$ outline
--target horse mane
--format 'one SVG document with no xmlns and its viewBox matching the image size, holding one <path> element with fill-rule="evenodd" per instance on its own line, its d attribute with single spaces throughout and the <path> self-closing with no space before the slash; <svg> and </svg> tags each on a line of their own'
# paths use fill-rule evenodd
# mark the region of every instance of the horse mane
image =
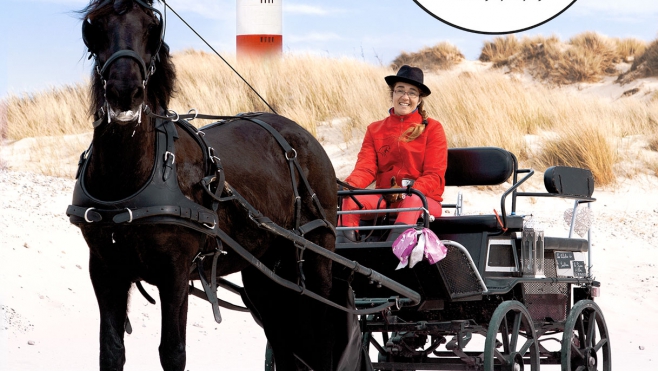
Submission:
<svg viewBox="0 0 658 371">
<path fill-rule="evenodd" d="M 151 109 L 155 111 L 159 108 L 166 110 L 171 99 L 175 92 L 176 71 L 170 54 L 168 45 L 163 41 L 162 47 L 160 48 L 156 62 L 154 75 L 149 78 L 146 91 L 147 97 L 147 102 L 151 105 Z M 102 0 L 92 0 L 89 5 L 80 11 L 83 21 L 90 20 L 106 16 L 115 12 L 120 14 L 124 12 L 128 9 L 128 5 L 132 4 L 132 0 L 118 0 L 114 1 Z M 104 88 L 102 80 L 96 72 L 96 66 L 100 67 L 97 60 L 92 71 L 91 98 L 90 112 L 93 116 L 105 102 L 104 93 Z M 152 6 L 154 0 L 141 0 Z"/>
</svg>

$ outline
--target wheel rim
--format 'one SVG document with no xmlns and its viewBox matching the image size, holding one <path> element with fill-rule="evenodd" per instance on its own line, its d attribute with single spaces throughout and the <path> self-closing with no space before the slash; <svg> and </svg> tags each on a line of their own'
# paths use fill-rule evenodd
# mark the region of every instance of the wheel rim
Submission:
<svg viewBox="0 0 658 371">
<path fill-rule="evenodd" d="M 562 371 L 611 371 L 611 348 L 606 323 L 599 307 L 592 300 L 581 300 L 573 306 L 567 319 L 563 335 L 561 356 Z"/>
<path fill-rule="evenodd" d="M 505 371 L 521 371 L 529 369 L 535 371 L 539 371 L 539 356 L 536 335 L 531 317 L 526 308 L 519 301 L 505 301 L 498 306 L 491 319 L 487 333 L 484 355 L 484 371 L 498 370 Z"/>
</svg>

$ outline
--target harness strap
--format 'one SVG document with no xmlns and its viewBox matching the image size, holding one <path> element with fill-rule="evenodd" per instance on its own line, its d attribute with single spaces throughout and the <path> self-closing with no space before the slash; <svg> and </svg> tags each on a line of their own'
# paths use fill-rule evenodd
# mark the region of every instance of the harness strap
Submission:
<svg viewBox="0 0 658 371">
<path fill-rule="evenodd" d="M 148 217 L 165 215 L 170 216 L 175 216 L 201 223 L 206 223 L 212 225 L 215 223 L 216 215 L 212 212 L 201 210 L 196 210 L 191 208 L 178 206 L 166 205 L 162 206 L 157 206 L 133 209 L 130 212 L 126 211 L 120 213 L 114 216 L 112 220 L 116 223 L 124 223 L 129 221 L 132 214 L 132 220 L 135 220 Z"/>
<path fill-rule="evenodd" d="M 339 305 L 311 291 L 305 290 L 305 288 L 279 276 L 267 267 L 259 260 L 235 241 L 222 230 L 218 230 L 217 233 L 219 238 L 223 241 L 240 256 L 264 274 L 264 275 L 280 285 L 325 304 L 351 314 L 362 315 L 376 313 L 380 312 L 397 304 L 397 301 L 384 303 L 371 308 L 358 310 Z M 266 228 L 272 230 L 285 237 L 295 240 L 294 238 L 300 238 L 291 232 L 272 223 L 274 228 Z M 302 244 L 309 246 L 310 242 L 306 241 Z"/>
<path fill-rule="evenodd" d="M 171 174 L 174 169 L 175 155 L 175 148 L 174 143 L 179 137 L 175 125 L 172 121 L 165 121 L 161 127 L 164 131 L 166 135 L 166 150 L 164 154 L 164 161 L 163 180 L 165 181 L 169 178 Z M 157 122 L 155 127 L 158 127 Z"/>
<path fill-rule="evenodd" d="M 154 304 L 156 304 L 156 301 L 147 293 L 142 284 L 141 281 L 137 281 L 136 284 L 137 287 L 139 291 L 149 303 Z"/>
<path fill-rule="evenodd" d="M 310 232 L 315 229 L 322 227 L 329 227 L 331 230 L 330 226 L 332 225 L 328 224 L 327 224 L 326 220 L 321 219 L 317 219 L 303 225 L 298 228 L 298 230 L 302 236 Z"/>
<path fill-rule="evenodd" d="M 84 219 L 89 222 L 99 222 L 103 220 L 101 213 L 96 209 L 92 208 L 80 207 L 73 205 L 69 205 L 67 208 L 66 215 L 71 216 L 69 215 L 74 215 Z"/>
<path fill-rule="evenodd" d="M 145 82 L 149 78 L 149 73 L 145 64 L 142 58 L 135 52 L 131 50 L 124 49 L 116 52 L 105 62 L 99 72 L 100 76 L 104 79 L 105 73 L 114 61 L 120 58 L 125 57 L 131 58 L 138 62 L 141 68 L 142 76 Z"/>
<path fill-rule="evenodd" d="M 313 192 L 311 196 L 317 209 L 318 209 L 323 219 L 326 219 L 326 215 L 322 206 L 316 194 L 316 193 Z M 309 183 L 308 184 L 308 179 L 304 176 L 300 176 L 304 183 L 306 188 L 309 192 L 312 192 L 312 189 Z M 296 161 L 295 160 L 295 165 L 299 174 L 303 174 L 300 164 Z"/>
<path fill-rule="evenodd" d="M 218 324 L 222 322 L 222 318 L 219 309 L 218 304 L 216 280 L 212 278 L 216 276 L 216 270 L 217 260 L 221 251 L 220 249 L 217 249 L 213 256 L 213 261 L 211 274 L 212 274 L 211 280 L 212 286 L 207 281 L 203 267 L 203 259 L 197 259 L 196 261 L 197 271 L 202 285 L 208 300 L 211 304 L 215 320 Z"/>
<path fill-rule="evenodd" d="M 215 225 L 216 214 L 208 210 L 169 205 L 157 206 L 133 209 L 107 210 L 81 207 L 73 205 L 68 205 L 66 214 L 70 216 L 73 215 L 85 219 L 88 223 L 95 222 L 100 222 L 104 220 L 103 215 L 107 216 L 107 220 L 111 219 L 116 224 L 129 222 L 140 219 L 157 216 L 173 216 L 208 225 L 209 227 Z"/>
<path fill-rule="evenodd" d="M 295 199 L 295 230 L 298 230 L 301 217 L 301 199 L 299 195 L 296 179 L 294 173 L 294 168 L 296 168 L 300 178 L 301 178 L 307 191 L 311 194 L 312 199 L 322 218 L 322 219 L 326 220 L 326 214 L 316 195 L 313 191 L 297 160 L 297 153 L 279 132 L 270 125 L 259 119 L 245 116 L 244 119 L 257 124 L 268 131 L 275 139 L 282 148 L 289 163 L 291 177 Z M 333 233 L 336 232 L 332 229 Z"/>
</svg>

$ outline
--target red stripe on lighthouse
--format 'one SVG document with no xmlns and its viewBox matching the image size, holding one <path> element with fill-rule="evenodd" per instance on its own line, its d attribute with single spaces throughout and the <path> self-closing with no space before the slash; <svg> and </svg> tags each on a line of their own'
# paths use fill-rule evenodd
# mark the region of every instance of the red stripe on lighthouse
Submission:
<svg viewBox="0 0 658 371">
<path fill-rule="evenodd" d="M 282 35 L 271 35 L 262 34 L 260 35 L 237 35 L 236 44 L 238 56 L 279 56 L 282 52 Z"/>
</svg>

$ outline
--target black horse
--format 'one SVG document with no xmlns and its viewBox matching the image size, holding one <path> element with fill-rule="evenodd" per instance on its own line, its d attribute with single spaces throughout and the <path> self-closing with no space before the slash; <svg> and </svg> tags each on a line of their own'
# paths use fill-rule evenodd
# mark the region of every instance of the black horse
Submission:
<svg viewBox="0 0 658 371">
<path fill-rule="evenodd" d="M 227 196 L 225 186 L 216 177 L 212 180 L 218 191 L 213 195 L 209 184 L 203 182 L 212 166 L 194 130 L 182 130 L 184 125 L 154 118 L 166 115 L 174 88 L 175 70 L 163 39 L 162 18 L 150 0 L 96 0 L 83 10 L 83 38 L 96 62 L 93 79 L 91 109 L 96 119 L 92 145 L 81 160 L 78 185 L 86 200 L 103 200 L 89 205 L 72 205 L 68 208 L 71 219 L 79 225 L 90 249 L 90 274 L 100 310 L 100 370 L 122 370 L 125 362 L 124 336 L 127 320 L 128 294 L 132 284 L 142 280 L 158 287 L 162 311 L 160 361 L 164 370 L 183 370 L 186 362 L 185 347 L 189 281 L 201 278 L 191 266 L 196 256 L 221 249 L 221 242 L 204 228 L 224 231 L 276 274 L 293 282 L 302 280 L 306 289 L 327 298 L 341 296 L 332 290 L 332 264 L 330 260 L 308 252 L 300 259 L 300 252 L 290 240 L 265 230 L 253 221 L 253 216 L 236 200 L 217 202 L 218 198 Z M 273 222 L 289 230 L 313 220 L 321 219 L 336 224 L 336 187 L 333 167 L 322 147 L 306 130 L 290 120 L 274 114 L 261 114 L 257 119 L 273 127 L 295 150 L 300 171 L 295 171 L 288 160 L 292 153 L 284 152 L 273 134 L 249 119 L 235 119 L 207 128 L 203 140 L 216 151 L 209 157 L 212 163 L 221 161 L 226 182 L 250 204 Z M 275 283 L 231 249 L 226 249 L 227 254 L 218 256 L 217 277 L 241 271 L 244 287 L 243 299 L 256 319 L 262 324 L 279 370 L 305 369 L 324 370 L 336 369 L 346 344 L 348 316 Z M 185 214 L 182 206 L 158 217 L 148 217 L 159 205 L 138 205 L 120 210 L 116 205 L 130 205 L 135 194 L 145 193 L 157 198 L 160 191 L 145 190 L 150 183 L 158 183 L 162 189 L 178 187 L 186 199 L 201 206 Z M 335 239 L 333 225 L 325 225 L 305 233 L 302 237 L 333 252 Z M 167 131 L 164 159 L 157 137 Z M 211 269 L 211 259 L 205 259 L 205 272 Z M 167 177 L 168 170 L 175 182 L 157 180 Z M 214 205 L 219 207 L 210 218 L 207 213 Z M 304 187 L 304 176 L 311 187 Z M 303 259 L 303 271 L 298 261 Z"/>
</svg>

